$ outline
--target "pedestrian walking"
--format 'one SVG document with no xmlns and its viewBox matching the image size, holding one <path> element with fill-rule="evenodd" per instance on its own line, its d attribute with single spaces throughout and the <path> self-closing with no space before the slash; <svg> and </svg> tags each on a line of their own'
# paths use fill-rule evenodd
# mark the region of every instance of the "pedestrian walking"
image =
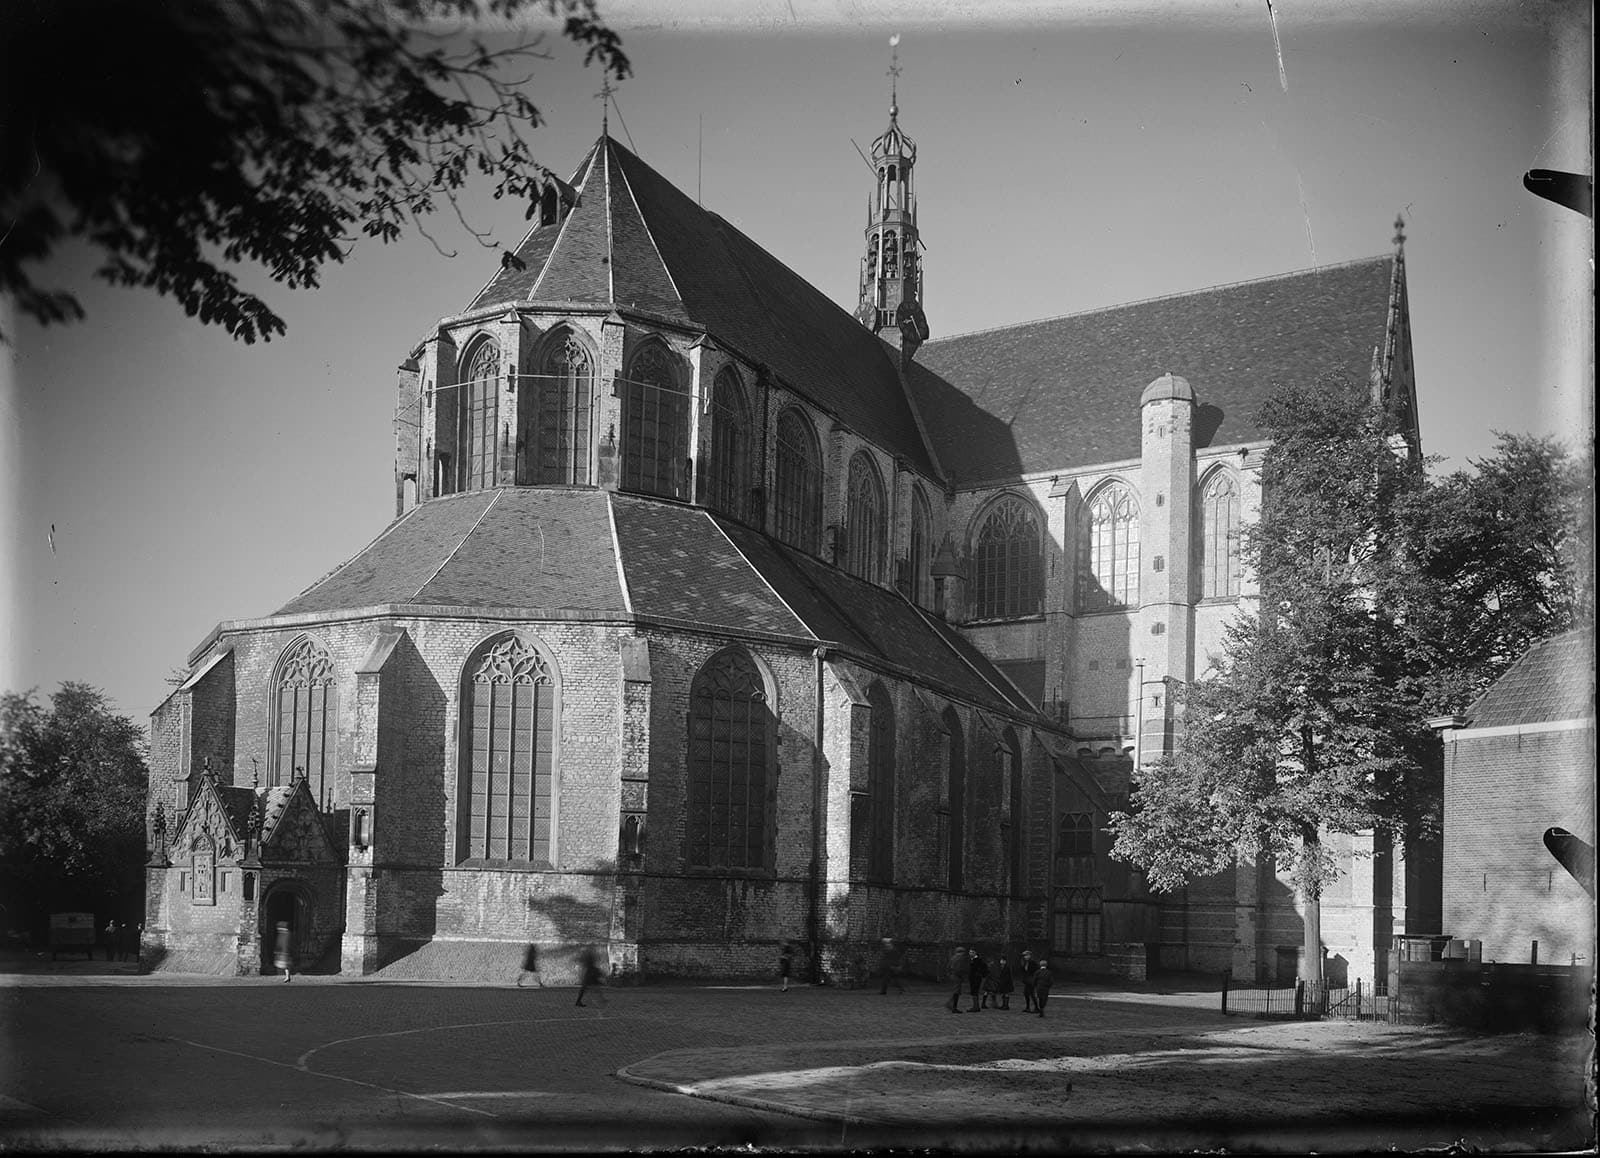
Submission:
<svg viewBox="0 0 1600 1158">
<path fill-rule="evenodd" d="M 132 923 L 125 923 L 120 926 L 118 936 L 118 961 L 135 961 L 139 934 Z"/>
<path fill-rule="evenodd" d="M 1036 1011 L 1036 976 L 1038 964 L 1029 950 L 1024 950 L 1021 956 L 1020 963 L 1023 976 L 1024 1012 Z"/>
<path fill-rule="evenodd" d="M 276 925 L 274 952 L 274 966 L 284 971 L 284 983 L 292 981 L 292 934 L 287 922 L 279 921 Z"/>
<path fill-rule="evenodd" d="M 1035 978 L 1035 999 L 1039 1017 L 1045 1017 L 1045 1008 L 1050 995 L 1052 984 L 1052 978 L 1048 960 L 1041 960 Z"/>
<path fill-rule="evenodd" d="M 902 969 L 900 951 L 892 938 L 883 938 L 880 956 L 880 970 L 883 977 L 879 995 L 886 995 L 891 981 L 899 994 L 905 992 L 900 976 Z"/>
<path fill-rule="evenodd" d="M 969 987 L 970 1003 L 969 1012 L 976 1012 L 981 1011 L 980 998 L 984 982 L 988 975 L 988 965 L 979 953 L 973 952 L 969 966 Z"/>
<path fill-rule="evenodd" d="M 995 982 L 995 995 L 1000 1004 L 998 1008 L 1009 1011 L 1009 1002 L 1010 996 L 1014 990 L 1014 980 L 1011 966 L 1006 955 L 1000 954 L 998 961 L 998 970 Z"/>
<path fill-rule="evenodd" d="M 778 960 L 778 970 L 780 977 L 780 992 L 788 992 L 793 960 L 793 946 L 786 938 L 780 945 Z"/>
<path fill-rule="evenodd" d="M 119 928 L 118 922 L 112 917 L 103 929 L 102 935 L 105 952 L 105 958 L 107 962 L 113 961 L 118 946 Z"/>
<path fill-rule="evenodd" d="M 950 969 L 954 986 L 953 994 L 946 1003 L 946 1007 L 953 1013 L 961 1013 L 960 1000 L 967 985 L 970 962 L 967 950 L 962 946 L 958 946 L 950 959 Z"/>
<path fill-rule="evenodd" d="M 538 951 L 535 943 L 531 942 L 526 946 L 521 968 L 516 983 L 517 987 L 522 987 L 525 979 L 529 974 L 533 975 L 537 986 L 542 988 L 542 977 L 539 970 Z"/>
<path fill-rule="evenodd" d="M 580 986 L 575 1004 L 580 1007 L 584 1006 L 584 995 L 591 988 L 597 988 L 603 985 L 603 973 L 599 964 L 597 949 L 592 946 L 585 946 L 580 952 L 578 959 L 580 978 Z M 596 991 L 595 1000 L 601 1005 L 608 1004 L 604 993 Z"/>
</svg>

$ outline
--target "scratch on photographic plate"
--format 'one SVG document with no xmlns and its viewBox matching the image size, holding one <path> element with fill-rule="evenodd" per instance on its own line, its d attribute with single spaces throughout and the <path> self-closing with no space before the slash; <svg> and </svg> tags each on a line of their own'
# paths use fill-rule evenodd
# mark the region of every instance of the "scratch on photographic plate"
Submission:
<svg viewBox="0 0 1600 1158">
<path fill-rule="evenodd" d="M 1271 0 L 1266 0 L 1274 41 L 1281 87 L 1286 94 L 1287 91 L 1287 80 L 1275 11 Z"/>
<path fill-rule="evenodd" d="M 1300 204 L 1304 218 L 1313 266 L 1317 264 L 1314 239 L 1304 187 L 1303 180 L 1297 166 L 1297 182 Z"/>
</svg>

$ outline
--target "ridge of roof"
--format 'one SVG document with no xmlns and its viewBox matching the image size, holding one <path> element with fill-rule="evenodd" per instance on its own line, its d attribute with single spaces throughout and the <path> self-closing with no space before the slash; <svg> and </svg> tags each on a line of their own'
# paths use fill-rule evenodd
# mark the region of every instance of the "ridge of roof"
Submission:
<svg viewBox="0 0 1600 1158">
<path fill-rule="evenodd" d="M 593 163 L 602 143 L 597 140 L 573 174 L 573 182 L 578 194 L 577 201 L 563 219 L 554 242 L 538 276 L 528 290 L 528 298 L 532 299 L 537 295 L 545 277 L 554 264 L 556 256 L 561 249 L 561 243 L 567 236 L 569 227 L 583 205 L 583 196 L 594 173 Z M 581 172 L 583 181 L 577 180 Z"/>
<path fill-rule="evenodd" d="M 682 295 L 670 268 L 662 254 L 649 223 L 645 216 L 625 171 L 619 166 L 618 172 L 635 214 L 639 219 L 672 289 L 681 304 Z M 613 301 L 616 295 L 613 290 Z"/>
<path fill-rule="evenodd" d="M 1255 278 L 1244 279 L 1097 307 L 1018 322 L 966 331 L 930 340 L 923 344 L 924 348 L 971 337 L 1023 329 L 1028 327 L 1087 317 L 1160 302 L 1165 302 L 1278 281 L 1300 278 L 1362 265 L 1394 261 L 1393 253 L 1360 258 Z"/>
<path fill-rule="evenodd" d="M 492 510 L 505 492 L 505 488 L 496 488 L 491 498 L 472 525 L 462 536 L 456 545 L 445 556 L 424 582 L 420 584 L 411 597 L 412 602 L 431 584 L 471 538 L 473 534 Z"/>
</svg>

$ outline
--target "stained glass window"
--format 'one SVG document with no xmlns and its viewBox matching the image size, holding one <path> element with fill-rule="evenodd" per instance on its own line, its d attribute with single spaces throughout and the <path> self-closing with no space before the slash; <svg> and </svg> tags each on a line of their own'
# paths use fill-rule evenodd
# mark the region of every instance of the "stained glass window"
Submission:
<svg viewBox="0 0 1600 1158">
<path fill-rule="evenodd" d="M 1090 611 L 1138 606 L 1139 593 L 1139 509 L 1130 492 L 1120 484 L 1112 484 L 1097 492 L 1091 499 L 1080 545 L 1080 608 Z"/>
<path fill-rule="evenodd" d="M 623 489 L 676 498 L 684 498 L 687 473 L 689 398 L 682 390 L 678 362 L 663 343 L 651 340 L 632 359 L 624 386 Z"/>
<path fill-rule="evenodd" d="M 976 618 L 1004 618 L 1039 614 L 1041 608 L 1042 584 L 1042 552 L 1038 518 L 1032 505 L 1014 495 L 1005 495 L 990 506 L 980 527 L 974 551 L 974 613 Z"/>
<path fill-rule="evenodd" d="M 545 864 L 550 862 L 555 780 L 556 679 L 548 661 L 532 642 L 518 635 L 503 636 L 477 652 L 467 665 L 462 692 L 462 727 L 457 836 L 458 860 L 482 859 Z"/>
<path fill-rule="evenodd" d="M 763 679 L 753 659 L 739 648 L 727 648 L 711 658 L 695 677 L 691 689 L 686 816 L 686 861 L 692 867 L 728 869 L 763 869 L 769 867 L 769 827 L 772 816 L 774 722 Z"/>
<path fill-rule="evenodd" d="M 879 580 L 885 548 L 885 509 L 884 490 L 877 470 L 867 452 L 859 451 L 850 460 L 847 484 L 847 512 L 845 565 L 847 570 L 864 579 L 875 582 Z"/>
<path fill-rule="evenodd" d="M 1240 589 L 1240 574 L 1238 554 L 1239 495 L 1234 478 L 1224 470 L 1214 475 L 1206 486 L 1201 502 L 1202 526 L 1200 540 L 1201 598 L 1221 598 L 1238 596 Z"/>
<path fill-rule="evenodd" d="M 821 501 L 821 454 L 809 421 L 795 408 L 781 413 L 778 421 L 775 478 L 775 530 L 778 538 L 804 551 L 816 553 L 819 545 Z"/>
<path fill-rule="evenodd" d="M 591 355 L 577 337 L 568 331 L 547 347 L 534 393 L 537 399 L 535 414 L 531 417 L 533 469 L 529 481 L 542 484 L 584 485 L 590 482 L 591 428 L 593 368 Z"/>
<path fill-rule="evenodd" d="M 324 801 L 324 788 L 332 785 L 337 758 L 337 694 L 334 667 L 328 651 L 309 637 L 301 637 L 286 650 L 279 664 L 273 692 L 276 723 L 274 735 L 275 750 L 271 762 L 271 784 L 288 786 L 303 771 L 312 795 L 319 804 Z"/>
<path fill-rule="evenodd" d="M 496 482 L 497 438 L 500 350 L 493 341 L 484 339 L 475 346 L 467 363 L 467 376 L 456 389 L 459 400 L 458 454 L 457 461 L 461 474 L 460 490 L 491 488 Z"/>
<path fill-rule="evenodd" d="M 710 453 L 706 478 L 706 502 L 711 508 L 733 517 L 744 518 L 750 485 L 749 472 L 750 413 L 738 375 L 731 367 L 726 367 L 716 377 L 712 392 Z"/>
</svg>

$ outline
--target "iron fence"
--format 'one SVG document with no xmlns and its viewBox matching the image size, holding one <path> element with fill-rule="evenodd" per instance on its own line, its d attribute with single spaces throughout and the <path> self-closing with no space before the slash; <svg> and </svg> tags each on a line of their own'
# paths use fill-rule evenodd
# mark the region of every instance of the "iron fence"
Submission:
<svg viewBox="0 0 1600 1158">
<path fill-rule="evenodd" d="M 1222 1013 L 1267 1019 L 1310 1020 L 1333 1018 L 1348 1020 L 1389 1020 L 1389 995 L 1385 984 L 1369 985 L 1358 978 L 1354 986 L 1333 987 L 1306 981 L 1298 981 L 1284 985 L 1240 985 L 1229 976 L 1222 987 Z"/>
</svg>

